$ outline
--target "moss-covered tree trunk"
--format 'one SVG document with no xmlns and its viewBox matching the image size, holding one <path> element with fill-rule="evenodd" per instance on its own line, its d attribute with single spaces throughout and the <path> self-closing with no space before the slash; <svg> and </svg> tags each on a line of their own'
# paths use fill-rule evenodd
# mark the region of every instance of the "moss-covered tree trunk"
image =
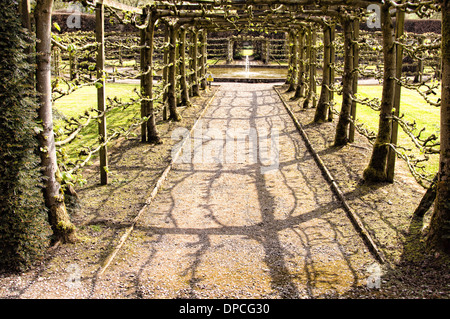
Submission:
<svg viewBox="0 0 450 319">
<path fill-rule="evenodd" d="M 442 76 L 440 132 L 440 161 L 435 204 L 434 211 L 431 220 L 428 240 L 428 244 L 442 248 L 448 253 L 450 253 L 450 1 L 448 0 L 441 1 L 442 19 L 442 46 L 441 50 L 442 58 Z"/>
<path fill-rule="evenodd" d="M 314 118 L 314 122 L 318 123 L 322 123 L 327 121 L 328 110 L 330 99 L 330 93 L 329 89 L 330 85 L 330 68 L 331 60 L 330 62 L 331 54 L 331 42 L 330 33 L 331 29 L 329 25 L 323 25 L 323 36 L 324 40 L 323 43 L 324 47 L 323 66 L 323 71 L 321 88 L 321 92 L 317 107 Z"/>
<path fill-rule="evenodd" d="M 36 32 L 37 41 L 36 46 L 37 58 L 36 87 L 39 99 L 39 118 L 42 122 L 42 130 L 39 135 L 40 154 L 43 173 L 45 178 L 44 195 L 45 203 L 49 212 L 49 221 L 52 228 L 55 241 L 72 242 L 76 240 L 76 231 L 75 227 L 71 222 L 64 203 L 64 196 L 61 190 L 61 186 L 57 179 L 58 169 L 56 154 L 52 117 L 51 74 L 51 16 L 53 0 L 37 0 L 35 10 Z"/>
<path fill-rule="evenodd" d="M 395 90 L 395 75 L 396 67 L 394 37 L 394 29 L 392 19 L 389 11 L 390 7 L 386 4 L 381 7 L 381 24 L 383 39 L 384 68 L 383 85 L 381 105 L 379 117 L 379 125 L 376 140 L 373 147 L 372 154 L 368 167 L 364 171 L 363 176 L 365 180 L 370 181 L 378 182 L 387 180 L 386 167 L 389 148 L 389 144 L 391 140 L 391 131 L 392 113 Z"/>
<path fill-rule="evenodd" d="M 169 59 L 168 80 L 169 84 L 168 93 L 168 105 L 170 116 L 169 114 L 169 119 L 175 121 L 181 121 L 182 119 L 181 115 L 177 112 L 177 103 L 176 88 L 177 84 L 176 77 L 176 61 L 177 39 L 178 27 L 175 25 L 169 25 L 170 31 Z"/>
<path fill-rule="evenodd" d="M 179 52 L 180 60 L 179 67 L 181 79 L 180 77 L 181 100 L 181 105 L 189 107 L 191 104 L 189 96 L 189 89 L 187 79 L 186 64 L 187 66 L 186 49 L 186 30 L 183 26 L 179 32 Z"/>
<path fill-rule="evenodd" d="M 341 146 L 348 143 L 348 131 L 350 120 L 350 114 L 352 102 L 351 96 L 352 94 L 353 71 L 352 42 L 352 19 L 347 15 L 341 17 L 341 21 L 344 34 L 344 72 L 342 78 L 342 101 L 340 114 L 336 129 L 334 144 L 336 146 Z"/>
</svg>

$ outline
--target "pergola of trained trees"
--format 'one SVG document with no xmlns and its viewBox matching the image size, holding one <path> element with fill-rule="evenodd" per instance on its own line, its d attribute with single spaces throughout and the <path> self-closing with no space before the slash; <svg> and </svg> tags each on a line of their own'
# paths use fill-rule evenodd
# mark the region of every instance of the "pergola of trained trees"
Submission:
<svg viewBox="0 0 450 319">
<path fill-rule="evenodd" d="M 137 127 L 141 126 L 141 142 L 161 143 L 155 119 L 156 112 L 162 112 L 165 120 L 182 121 L 176 105 L 190 106 L 190 97 L 200 95 L 207 87 L 207 32 L 226 30 L 273 32 L 285 32 L 289 51 L 288 91 L 296 91 L 292 99 L 299 99 L 301 108 L 316 107 L 314 121 L 318 123 L 333 120 L 333 114 L 338 115 L 334 145 L 338 146 L 353 142 L 355 130 L 367 137 L 373 145 L 372 155 L 363 176 L 365 180 L 375 182 L 393 181 L 396 157 L 404 159 L 416 179 L 427 188 L 434 190 L 436 198 L 429 239 L 430 244 L 450 249 L 450 142 L 449 88 L 450 84 L 450 4 L 448 0 L 433 1 L 405 0 L 364 1 L 360 0 L 243 0 L 148 1 L 142 9 L 108 0 L 83 0 L 81 4 L 94 10 L 96 17 L 96 34 L 77 34 L 51 35 L 51 16 L 53 0 L 37 0 L 34 10 L 36 43 L 36 90 L 38 94 L 39 116 L 42 126 L 38 136 L 42 166 L 45 178 L 44 196 L 55 241 L 76 241 L 76 230 L 70 220 L 64 205 L 64 193 L 61 188 L 65 178 L 87 164 L 92 155 L 99 151 L 101 183 L 108 183 L 108 170 L 107 145 L 114 138 L 129 134 Z M 401 88 L 416 90 L 431 104 L 441 108 L 440 138 L 434 135 L 425 136 L 424 132 L 402 118 L 400 107 Z M 97 89 L 97 109 L 68 120 L 66 127 L 55 135 L 52 116 L 52 100 L 68 94 L 85 85 L 95 85 Z M 413 13 L 424 18 L 440 10 L 442 18 L 442 35 L 428 42 L 419 40 L 413 41 L 404 34 L 404 14 Z M 441 80 L 441 97 L 436 101 L 429 97 L 439 86 L 439 82 L 424 81 L 420 70 L 415 83 L 402 76 L 402 60 L 407 55 L 422 62 L 430 53 L 439 56 L 441 66 L 436 74 Z M 81 159 L 74 163 L 58 163 L 58 149 L 76 138 L 88 122 L 98 120 L 98 141 L 97 146 L 83 150 Z M 112 76 L 119 78 L 140 78 L 140 90 L 135 91 L 136 97 L 127 102 L 105 98 L 106 80 Z M 130 52 L 139 56 L 139 69 L 133 75 L 105 71 L 105 59 L 108 51 Z M 115 108 L 133 107 L 140 104 L 140 117 L 127 127 L 109 131 L 106 120 L 108 112 Z M 130 41 L 107 36 L 112 41 L 105 40 L 105 15 L 122 24 L 129 24 L 139 31 L 139 36 Z M 358 76 L 371 75 L 380 79 L 383 87 L 381 99 L 361 99 L 357 93 Z M 376 134 L 369 132 L 355 120 L 357 105 L 369 106 L 379 112 L 379 127 Z M 410 155 L 397 142 L 399 128 L 403 129 L 425 157 L 420 159 Z M 440 153 L 440 169 L 435 177 L 424 174 L 420 166 L 427 154 Z M 70 77 L 56 76 L 52 82 L 52 62 L 55 70 L 60 54 L 68 54 L 70 63 Z M 371 45 L 372 36 L 359 30 L 360 22 L 379 22 L 381 44 Z M 371 53 L 382 53 L 382 64 L 375 70 L 367 71 L 362 62 Z M 28 21 L 30 9 L 28 0 L 22 0 L 19 8 L 24 25 L 31 31 Z M 82 55 L 86 56 L 87 63 L 83 73 L 75 60 Z M 343 96 L 339 112 L 333 106 L 337 95 Z M 161 81 L 155 86 L 155 75 L 162 70 Z M 343 77 L 340 85 L 335 82 L 338 73 Z M 366 9 L 375 5 L 375 13 Z M 317 69 L 322 69 L 322 77 L 318 77 Z M 340 62 L 335 58 L 339 55 L 343 56 Z"/>
</svg>

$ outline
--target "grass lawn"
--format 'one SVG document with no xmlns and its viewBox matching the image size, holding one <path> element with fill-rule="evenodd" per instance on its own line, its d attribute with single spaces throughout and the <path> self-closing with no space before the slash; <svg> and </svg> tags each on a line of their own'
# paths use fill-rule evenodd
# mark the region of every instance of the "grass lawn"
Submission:
<svg viewBox="0 0 450 319">
<path fill-rule="evenodd" d="M 440 112 L 439 108 L 432 106 L 425 102 L 421 96 L 416 92 L 402 88 L 402 94 L 400 112 L 405 114 L 405 119 L 411 122 L 415 120 L 418 128 L 427 127 L 424 136 L 434 133 L 439 134 L 439 126 Z M 77 116 L 92 108 L 96 108 L 96 91 L 95 87 L 84 87 L 67 96 L 56 101 L 54 107 L 59 114 L 68 118 Z M 92 121 L 82 132 L 78 138 L 64 148 L 69 159 L 73 159 L 77 158 L 77 153 L 85 146 L 94 146 L 97 142 L 97 122 Z M 107 124 L 108 128 L 128 127 L 132 119 L 140 116 L 140 105 L 133 105 L 124 110 L 120 108 L 111 111 L 107 116 Z M 124 101 L 135 95 L 133 89 L 139 86 L 136 84 L 107 83 L 106 88 L 106 93 L 108 97 L 112 97 L 116 96 Z M 364 105 L 357 105 L 357 120 L 363 123 L 368 128 L 376 132 L 378 125 L 378 112 L 375 111 Z M 381 98 L 382 89 L 382 85 L 360 85 L 357 92 L 363 97 L 367 97 L 371 98 L 376 97 Z M 432 157 L 426 166 L 426 170 L 433 174 L 438 171 L 438 155 Z M 412 143 L 407 135 L 399 128 L 399 145 L 413 148 Z M 65 122 L 60 119 L 55 119 L 55 132 Z M 339 110 L 342 97 L 336 95 L 336 108 Z M 439 89 L 436 96 L 432 100 L 436 100 L 440 95 Z M 318 94 L 320 94 L 320 86 L 318 86 Z"/>
<path fill-rule="evenodd" d="M 55 131 L 56 133 L 65 123 L 61 117 L 71 118 L 72 117 L 76 118 L 86 111 L 97 107 L 97 91 L 94 86 L 84 87 L 54 102 L 54 108 L 58 116 L 54 119 Z M 97 121 L 91 120 L 88 126 L 84 128 L 75 140 L 62 148 L 68 159 L 72 160 L 76 159 L 79 152 L 83 147 L 88 146 L 90 147 L 98 144 L 98 126 Z M 122 127 L 127 128 L 134 117 L 140 117 L 140 105 L 132 105 L 125 109 L 117 108 L 111 111 L 107 115 L 107 125 L 108 129 L 112 129 Z M 115 96 L 125 101 L 129 101 L 131 97 L 137 97 L 133 90 L 134 88 L 138 88 L 138 84 L 132 84 L 106 83 L 106 95 L 111 98 Z M 79 122 L 84 123 L 84 118 Z"/>
<path fill-rule="evenodd" d="M 425 126 L 426 129 L 422 136 L 427 136 L 434 133 L 439 137 L 440 114 L 440 109 L 425 102 L 423 98 L 416 92 L 408 89 L 402 88 L 400 114 L 404 113 L 404 119 L 410 122 L 415 121 L 419 130 Z M 374 132 L 377 132 L 378 125 L 379 113 L 364 105 L 357 105 L 356 119 Z M 382 85 L 360 85 L 357 92 L 364 98 L 372 98 L 377 97 L 381 100 L 382 89 Z M 438 155 L 432 155 L 426 166 L 426 170 L 430 173 L 436 173 L 438 169 Z M 398 144 L 410 148 L 414 148 L 413 144 L 408 136 L 399 127 L 399 140 Z M 435 102 L 440 96 L 440 88 L 435 95 L 430 98 Z M 337 109 L 339 109 L 342 97 L 336 96 Z M 419 152 L 414 153 L 419 155 Z"/>
</svg>

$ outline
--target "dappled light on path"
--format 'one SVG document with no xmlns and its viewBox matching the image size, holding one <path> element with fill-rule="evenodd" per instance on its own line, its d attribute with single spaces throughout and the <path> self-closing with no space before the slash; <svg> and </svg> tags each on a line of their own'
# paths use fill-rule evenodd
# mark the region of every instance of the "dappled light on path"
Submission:
<svg viewBox="0 0 450 319">
<path fill-rule="evenodd" d="M 129 265 L 129 273 L 116 273 L 114 265 L 103 275 L 109 280 L 123 283 L 130 274 L 132 279 L 127 287 L 130 296 L 157 298 L 194 297 L 308 298 L 343 293 L 355 286 L 366 284 L 367 268 L 374 260 L 355 231 L 306 148 L 277 95 L 270 85 L 224 85 L 200 123 L 203 133 L 200 144 L 197 137 L 191 137 L 192 160 L 200 148 L 215 157 L 214 161 L 191 161 L 176 164 L 163 189 L 139 221 L 124 250 L 117 257 Z M 223 151 L 231 141 L 226 134 L 232 129 L 256 130 L 258 138 L 236 138 L 234 148 L 228 148 L 245 155 L 228 160 Z M 277 132 L 277 147 L 273 148 L 274 135 L 263 139 L 260 133 Z M 208 149 L 208 142 L 223 146 Z M 213 137 L 207 135 L 207 131 L 214 131 Z M 93 291 L 95 297 L 101 291 Z"/>
</svg>

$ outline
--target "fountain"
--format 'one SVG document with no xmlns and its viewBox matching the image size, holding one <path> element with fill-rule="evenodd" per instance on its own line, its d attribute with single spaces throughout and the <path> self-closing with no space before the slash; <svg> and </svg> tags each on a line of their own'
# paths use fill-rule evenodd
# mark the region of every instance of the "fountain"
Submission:
<svg viewBox="0 0 450 319">
<path fill-rule="evenodd" d="M 249 56 L 247 54 L 245 57 L 245 77 L 248 78 L 249 78 L 250 72 Z"/>
<path fill-rule="evenodd" d="M 250 83 L 255 82 L 284 82 L 287 74 L 287 67 L 276 67 L 268 65 L 264 65 L 256 63 L 252 64 L 252 69 L 250 72 L 250 63 L 254 54 L 253 47 L 247 42 L 243 42 L 243 48 L 240 53 L 242 60 L 236 63 L 222 66 L 220 65 L 210 65 L 211 71 L 216 81 L 221 82 L 246 82 Z"/>
</svg>

